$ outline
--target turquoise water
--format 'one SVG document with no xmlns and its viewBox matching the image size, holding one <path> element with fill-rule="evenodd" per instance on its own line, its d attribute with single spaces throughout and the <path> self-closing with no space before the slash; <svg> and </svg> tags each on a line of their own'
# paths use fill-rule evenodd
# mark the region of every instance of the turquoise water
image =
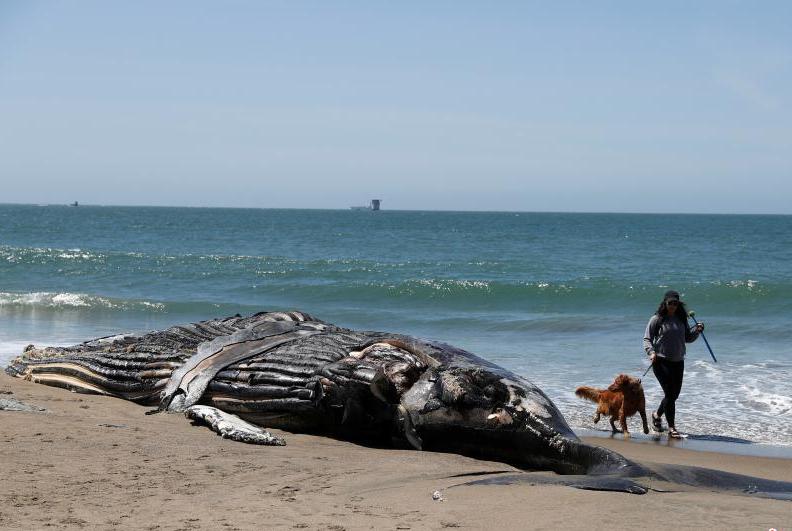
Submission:
<svg viewBox="0 0 792 531">
<path fill-rule="evenodd" d="M 713 364 L 702 341 L 689 346 L 685 386 L 678 407 L 679 428 L 696 436 L 792 445 L 792 273 L 792 216 L 702 216 L 666 215 L 287 210 L 0 205 L 0 364 L 29 344 L 67 344 L 124 331 L 143 331 L 218 316 L 274 309 L 301 309 L 338 326 L 394 331 L 451 342 L 525 375 L 548 393 L 575 427 L 589 427 L 593 406 L 574 397 L 572 392 L 578 384 L 607 385 L 619 371 L 640 375 L 646 367 L 641 345 L 644 327 L 666 288 L 676 288 L 707 325 L 706 333 L 720 363 Z M 644 381 L 650 405 L 659 401 L 659 387 L 650 374 Z"/>
</svg>

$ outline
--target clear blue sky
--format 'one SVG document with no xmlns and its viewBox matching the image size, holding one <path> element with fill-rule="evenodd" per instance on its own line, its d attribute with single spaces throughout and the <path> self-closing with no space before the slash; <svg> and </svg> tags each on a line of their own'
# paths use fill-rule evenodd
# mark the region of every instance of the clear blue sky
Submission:
<svg viewBox="0 0 792 531">
<path fill-rule="evenodd" d="M 378 196 L 390 209 L 677 212 L 792 213 L 792 2 L 297 2 L 121 2 L 0 0 L 0 202 L 9 202 L 271 207 L 344 208 Z"/>
</svg>

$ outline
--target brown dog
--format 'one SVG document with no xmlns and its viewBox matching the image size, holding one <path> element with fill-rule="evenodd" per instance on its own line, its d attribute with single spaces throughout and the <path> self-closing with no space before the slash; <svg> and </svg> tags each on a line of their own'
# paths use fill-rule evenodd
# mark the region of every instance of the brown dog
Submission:
<svg viewBox="0 0 792 531">
<path fill-rule="evenodd" d="M 578 387 L 575 392 L 577 396 L 598 403 L 597 410 L 593 420 L 596 424 L 600 419 L 601 414 L 609 415 L 612 429 L 614 433 L 618 431 L 614 422 L 617 417 L 625 437 L 630 437 L 627 427 L 626 418 L 640 412 L 643 424 L 643 430 L 645 434 L 649 434 L 645 404 L 645 398 L 641 380 L 625 374 L 619 374 L 611 385 L 605 390 L 584 386 Z"/>
</svg>

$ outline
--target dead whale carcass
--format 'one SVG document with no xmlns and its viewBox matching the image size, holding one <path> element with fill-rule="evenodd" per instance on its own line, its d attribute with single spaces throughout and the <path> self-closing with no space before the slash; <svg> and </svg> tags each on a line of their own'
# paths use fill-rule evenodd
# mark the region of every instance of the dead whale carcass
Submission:
<svg viewBox="0 0 792 531">
<path fill-rule="evenodd" d="M 446 344 L 381 332 L 360 332 L 333 326 L 300 312 L 269 312 L 200 322 L 138 336 L 116 336 L 88 341 L 71 347 L 28 348 L 5 369 L 11 375 L 80 392 L 104 394 L 156 406 L 160 410 L 185 412 L 189 417 L 202 420 L 224 436 L 247 442 L 283 445 L 283 441 L 258 427 L 264 426 L 294 431 L 328 433 L 351 439 L 374 438 L 402 441 L 416 448 L 485 457 L 532 469 L 548 469 L 569 475 L 587 475 L 557 480 L 574 487 L 644 493 L 647 489 L 635 481 L 648 478 L 785 499 L 792 493 L 792 483 L 774 482 L 719 472 L 693 473 L 690 467 L 649 468 L 632 462 L 615 452 L 580 442 L 550 399 L 528 380 L 465 351 Z"/>
<path fill-rule="evenodd" d="M 42 383 L 84 392 L 116 396 L 170 411 L 186 411 L 195 405 L 212 406 L 256 425 L 295 431 L 330 432 L 348 438 L 392 438 L 408 442 L 412 447 L 484 456 L 531 468 L 550 469 L 564 473 L 588 473 L 600 467 L 610 469 L 628 464 L 619 454 L 581 443 L 550 399 L 529 381 L 476 356 L 452 346 L 389 333 L 352 331 L 325 323 L 300 312 L 273 312 L 199 322 L 139 336 L 117 336 L 89 341 L 72 347 L 29 348 L 6 369 L 9 374 Z M 191 411 L 189 415 L 203 418 L 206 409 Z M 234 438 L 234 431 L 227 428 L 224 435 Z"/>
</svg>

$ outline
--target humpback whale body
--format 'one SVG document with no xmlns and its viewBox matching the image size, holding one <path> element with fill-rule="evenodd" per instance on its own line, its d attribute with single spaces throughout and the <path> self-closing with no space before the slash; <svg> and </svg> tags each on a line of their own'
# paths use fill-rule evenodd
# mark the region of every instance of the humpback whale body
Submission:
<svg viewBox="0 0 792 531">
<path fill-rule="evenodd" d="M 5 369 L 9 375 L 78 392 L 108 395 L 155 407 L 157 411 L 181 412 L 229 438 L 258 444 L 281 445 L 286 441 L 266 431 L 266 427 L 295 432 L 323 433 L 351 440 L 367 440 L 497 460 L 530 470 L 551 470 L 562 474 L 548 481 L 580 488 L 645 493 L 642 479 L 654 479 L 678 484 L 781 499 L 792 499 L 792 484 L 690 467 L 640 465 L 615 452 L 580 441 L 550 399 L 527 379 L 451 345 L 392 333 L 349 330 L 322 321 L 302 312 L 268 312 L 203 321 L 140 335 L 121 335 L 91 340 L 71 347 L 29 347 Z M 503 482 L 527 481 L 515 475 L 496 480 Z"/>
</svg>

